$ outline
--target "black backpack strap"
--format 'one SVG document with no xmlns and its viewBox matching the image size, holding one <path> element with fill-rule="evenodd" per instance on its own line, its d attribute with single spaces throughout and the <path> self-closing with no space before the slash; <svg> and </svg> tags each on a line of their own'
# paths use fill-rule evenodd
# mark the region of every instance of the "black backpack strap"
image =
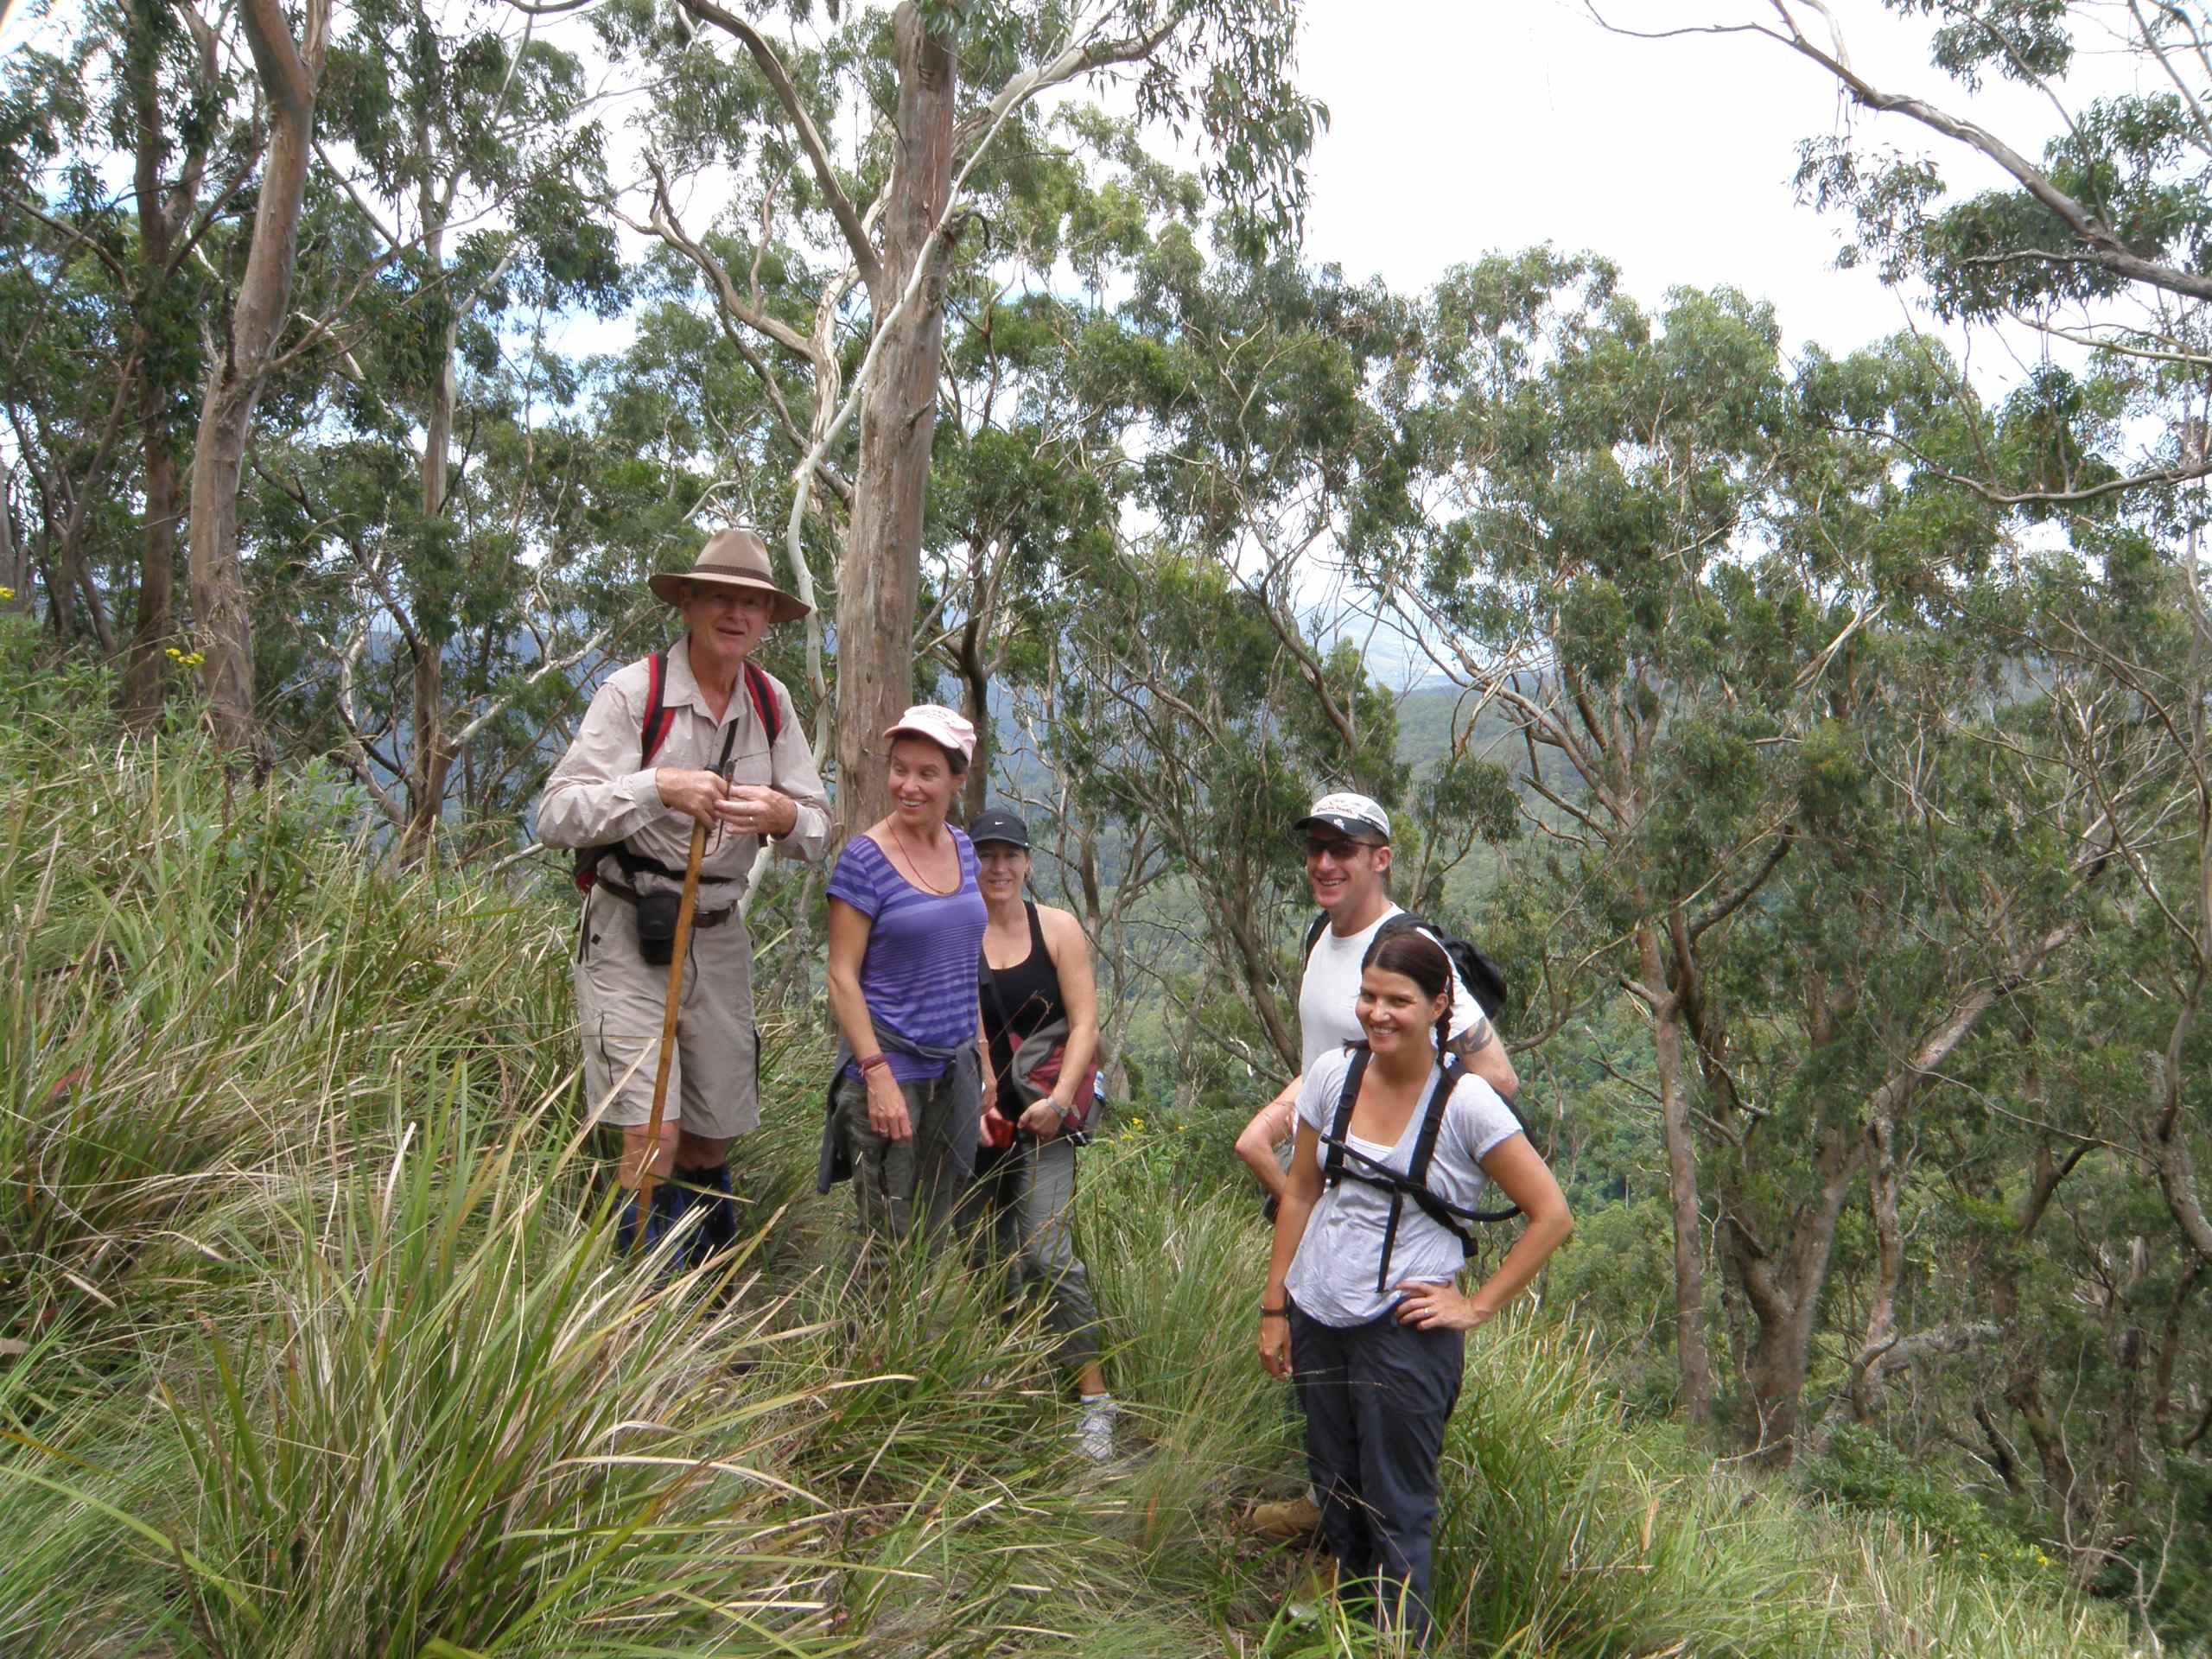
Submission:
<svg viewBox="0 0 2212 1659">
<path fill-rule="evenodd" d="M 1004 1002 L 995 971 L 988 962 L 987 953 L 979 944 L 980 982 L 998 1021 L 998 1031 L 1005 1036 L 1010 1054 L 1020 1046 L 1014 1033 L 1012 1020 Z"/>
<path fill-rule="evenodd" d="M 1444 1066 L 1437 1087 L 1432 1090 L 1422 1116 L 1412 1156 L 1407 1172 L 1407 1178 L 1415 1186 L 1427 1187 L 1429 1169 L 1446 1115 L 1449 1099 L 1460 1080 L 1466 1075 L 1462 1064 L 1454 1057 Z"/>
<path fill-rule="evenodd" d="M 1381 1251 L 1376 1288 L 1378 1294 L 1387 1293 L 1395 1242 L 1408 1191 L 1412 1191 L 1422 1208 L 1455 1233 L 1460 1230 L 1443 1215 L 1427 1191 L 1426 1180 L 1452 1092 L 1461 1073 L 1455 1064 L 1443 1070 L 1424 1107 L 1411 1160 L 1402 1185 L 1392 1184 L 1390 1207 Z"/>
<path fill-rule="evenodd" d="M 1432 1105 L 1435 1108 L 1424 1120 L 1408 1172 L 1409 1178 L 1419 1189 L 1427 1192 L 1427 1173 L 1445 1119 L 1450 1096 L 1467 1073 L 1463 1065 L 1455 1058 L 1446 1070 L 1445 1085 Z M 1496 1223 L 1511 1219 L 1523 1213 L 1516 1205 L 1510 1204 L 1503 1209 L 1445 1212 L 1434 1208 L 1429 1212 L 1446 1227 L 1462 1234 L 1463 1241 L 1471 1246 L 1454 1217 L 1475 1223 Z M 1499 1096 L 1525 1137 L 1528 1133 L 1526 1122 L 1512 1103 Z"/>
<path fill-rule="evenodd" d="M 1344 1147 L 1363 1076 L 1371 1054 L 1365 1042 L 1346 1044 L 1350 1058 L 1327 1141 L 1323 1166 L 1325 1185 L 1332 1185 L 1341 1179 L 1344 1166 Z"/>
<path fill-rule="evenodd" d="M 1329 918 L 1325 911 L 1316 914 L 1306 931 L 1300 953 L 1301 964 L 1310 959 L 1314 946 L 1329 921 Z"/>
</svg>

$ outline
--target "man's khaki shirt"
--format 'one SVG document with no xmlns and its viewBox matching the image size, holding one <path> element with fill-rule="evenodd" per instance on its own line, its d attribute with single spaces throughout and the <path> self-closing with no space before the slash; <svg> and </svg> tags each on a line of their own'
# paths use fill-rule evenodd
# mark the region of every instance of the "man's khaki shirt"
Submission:
<svg viewBox="0 0 2212 1659">
<path fill-rule="evenodd" d="M 641 660 L 619 671 L 598 688 L 570 747 L 549 778 L 537 808 L 537 835 L 547 844 L 570 848 L 626 842 L 631 849 L 680 872 L 687 863 L 693 818 L 666 809 L 655 781 L 658 768 L 713 770 L 732 721 L 738 727 L 730 747 L 729 779 L 733 784 L 770 785 L 797 803 L 798 819 L 791 834 L 772 840 L 779 855 L 810 861 L 820 858 L 833 832 L 830 804 L 788 692 L 772 676 L 767 677 L 780 712 L 779 731 L 772 749 L 741 674 L 721 721 L 715 718 L 690 670 L 688 639 L 667 652 L 663 702 L 671 715 L 666 739 L 646 767 L 639 767 L 643 722 L 650 694 L 650 666 Z M 702 880 L 712 881 L 701 903 L 715 909 L 741 897 L 760 844 L 758 837 L 710 829 L 702 868 Z M 633 885 L 610 860 L 602 860 L 603 874 Z M 658 884 L 648 871 L 639 880 Z"/>
</svg>

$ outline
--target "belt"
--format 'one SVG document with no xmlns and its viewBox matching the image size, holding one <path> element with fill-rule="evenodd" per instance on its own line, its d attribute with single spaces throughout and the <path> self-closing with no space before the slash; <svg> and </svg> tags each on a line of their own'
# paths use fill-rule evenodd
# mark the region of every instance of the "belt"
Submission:
<svg viewBox="0 0 2212 1659">
<path fill-rule="evenodd" d="M 722 925 L 736 914 L 738 906 L 732 904 L 713 911 L 695 911 L 691 925 L 695 931 L 713 928 Z M 595 885 L 635 907 L 640 897 L 635 890 L 601 875 Z"/>
</svg>

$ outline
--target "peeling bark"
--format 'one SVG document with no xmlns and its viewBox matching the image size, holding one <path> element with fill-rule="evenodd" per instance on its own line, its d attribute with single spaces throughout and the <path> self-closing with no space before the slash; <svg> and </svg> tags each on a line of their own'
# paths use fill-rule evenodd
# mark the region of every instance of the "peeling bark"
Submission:
<svg viewBox="0 0 2212 1659">
<path fill-rule="evenodd" d="M 205 657 L 203 679 L 219 743 L 230 751 L 251 754 L 257 770 L 266 770 L 270 757 L 256 722 L 250 611 L 240 557 L 238 496 L 252 419 L 286 316 L 294 272 L 329 13 L 328 0 L 308 0 L 298 41 L 279 0 L 243 0 L 240 15 L 266 103 L 270 130 L 246 267 L 219 350 L 210 367 L 193 461 L 189 547 L 196 642 Z"/>
<path fill-rule="evenodd" d="M 1639 990 L 1649 1010 L 1669 1171 L 1675 1276 L 1675 1331 L 1684 1416 L 1693 1424 L 1702 1425 L 1710 1421 L 1713 1391 L 1712 1368 L 1704 1322 L 1704 1258 L 1695 1149 L 1690 1124 L 1678 1001 L 1668 984 L 1657 930 L 1648 921 L 1640 925 L 1636 932 L 1643 983 Z"/>
<path fill-rule="evenodd" d="M 1899 1217 L 1898 1179 L 1895 1144 L 1896 1123 L 1891 1116 L 1878 1114 L 1868 1126 L 1866 1145 L 1870 1206 L 1877 1246 L 1877 1268 L 1868 1319 L 1859 1354 L 1853 1359 L 1849 1394 L 1854 1419 L 1864 1424 L 1875 1414 L 1886 1360 L 1898 1344 L 1895 1319 L 1897 1293 L 1903 1275 L 1903 1247 Z"/>
<path fill-rule="evenodd" d="M 446 620 L 416 615 L 408 636 L 411 663 L 412 727 L 407 786 L 407 819 L 401 842 L 401 862 L 416 864 L 429 851 L 442 818 L 448 779 L 457 750 L 446 731 L 442 676 Z M 442 332 L 425 412 L 425 438 L 419 469 L 423 516 L 429 534 L 436 535 L 446 509 L 451 444 L 457 392 L 454 368 L 458 321 L 449 311 Z M 445 207 L 427 165 L 419 195 L 423 220 L 423 248 L 430 270 L 443 270 L 445 253 Z M 416 134 L 417 150 L 427 161 L 431 148 L 427 119 L 420 119 Z"/>
<path fill-rule="evenodd" d="M 837 609 L 838 677 L 837 785 L 845 823 L 865 827 L 889 810 L 880 737 L 912 700 L 912 650 L 919 559 L 941 362 L 944 264 L 932 260 L 916 302 L 891 321 L 872 380 L 863 391 L 853 518 L 840 567 Z M 880 269 L 870 274 L 870 296 L 877 318 L 889 317 L 945 210 L 951 177 L 957 66 L 944 41 L 929 35 L 918 5 L 905 0 L 893 17 L 899 93 Z"/>
<path fill-rule="evenodd" d="M 1732 1204 L 1722 1220 L 1731 1259 L 1758 1324 L 1747 1370 L 1758 1423 L 1755 1450 L 1766 1458 L 1786 1461 L 1794 1452 L 1820 1302 L 1827 1283 L 1836 1229 L 1861 1158 L 1862 1137 L 1843 1127 L 1831 1126 L 1821 1131 L 1815 1166 L 1819 1193 L 1815 1202 L 1796 1217 L 1786 1250 L 1778 1258 L 1765 1248 Z"/>
<path fill-rule="evenodd" d="M 136 391 L 145 505 L 137 610 L 124 671 L 122 708 L 125 722 L 140 732 L 150 728 L 160 715 L 166 686 L 163 654 L 172 642 L 176 532 L 183 505 L 175 443 L 168 418 L 167 380 L 151 334 L 171 273 L 175 232 L 193 198 L 181 181 L 174 197 L 163 188 L 162 170 L 167 143 L 151 40 L 137 42 L 125 55 L 136 124 L 135 182 L 139 234 Z M 131 28 L 151 34 L 152 22 L 136 7 Z"/>
</svg>

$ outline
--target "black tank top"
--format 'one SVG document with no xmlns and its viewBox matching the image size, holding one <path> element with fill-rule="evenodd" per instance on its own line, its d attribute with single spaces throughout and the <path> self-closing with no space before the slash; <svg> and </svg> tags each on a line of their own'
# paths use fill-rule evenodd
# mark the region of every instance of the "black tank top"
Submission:
<svg viewBox="0 0 2212 1659">
<path fill-rule="evenodd" d="M 1065 1012 L 1060 984 L 1043 937 L 1036 903 L 1025 900 L 1031 947 L 1028 957 L 1011 967 L 994 970 L 985 955 L 982 960 L 982 1014 L 989 1039 L 994 1075 L 1003 1078 L 1010 1069 L 1014 1050 L 1022 1039 Z"/>
</svg>

